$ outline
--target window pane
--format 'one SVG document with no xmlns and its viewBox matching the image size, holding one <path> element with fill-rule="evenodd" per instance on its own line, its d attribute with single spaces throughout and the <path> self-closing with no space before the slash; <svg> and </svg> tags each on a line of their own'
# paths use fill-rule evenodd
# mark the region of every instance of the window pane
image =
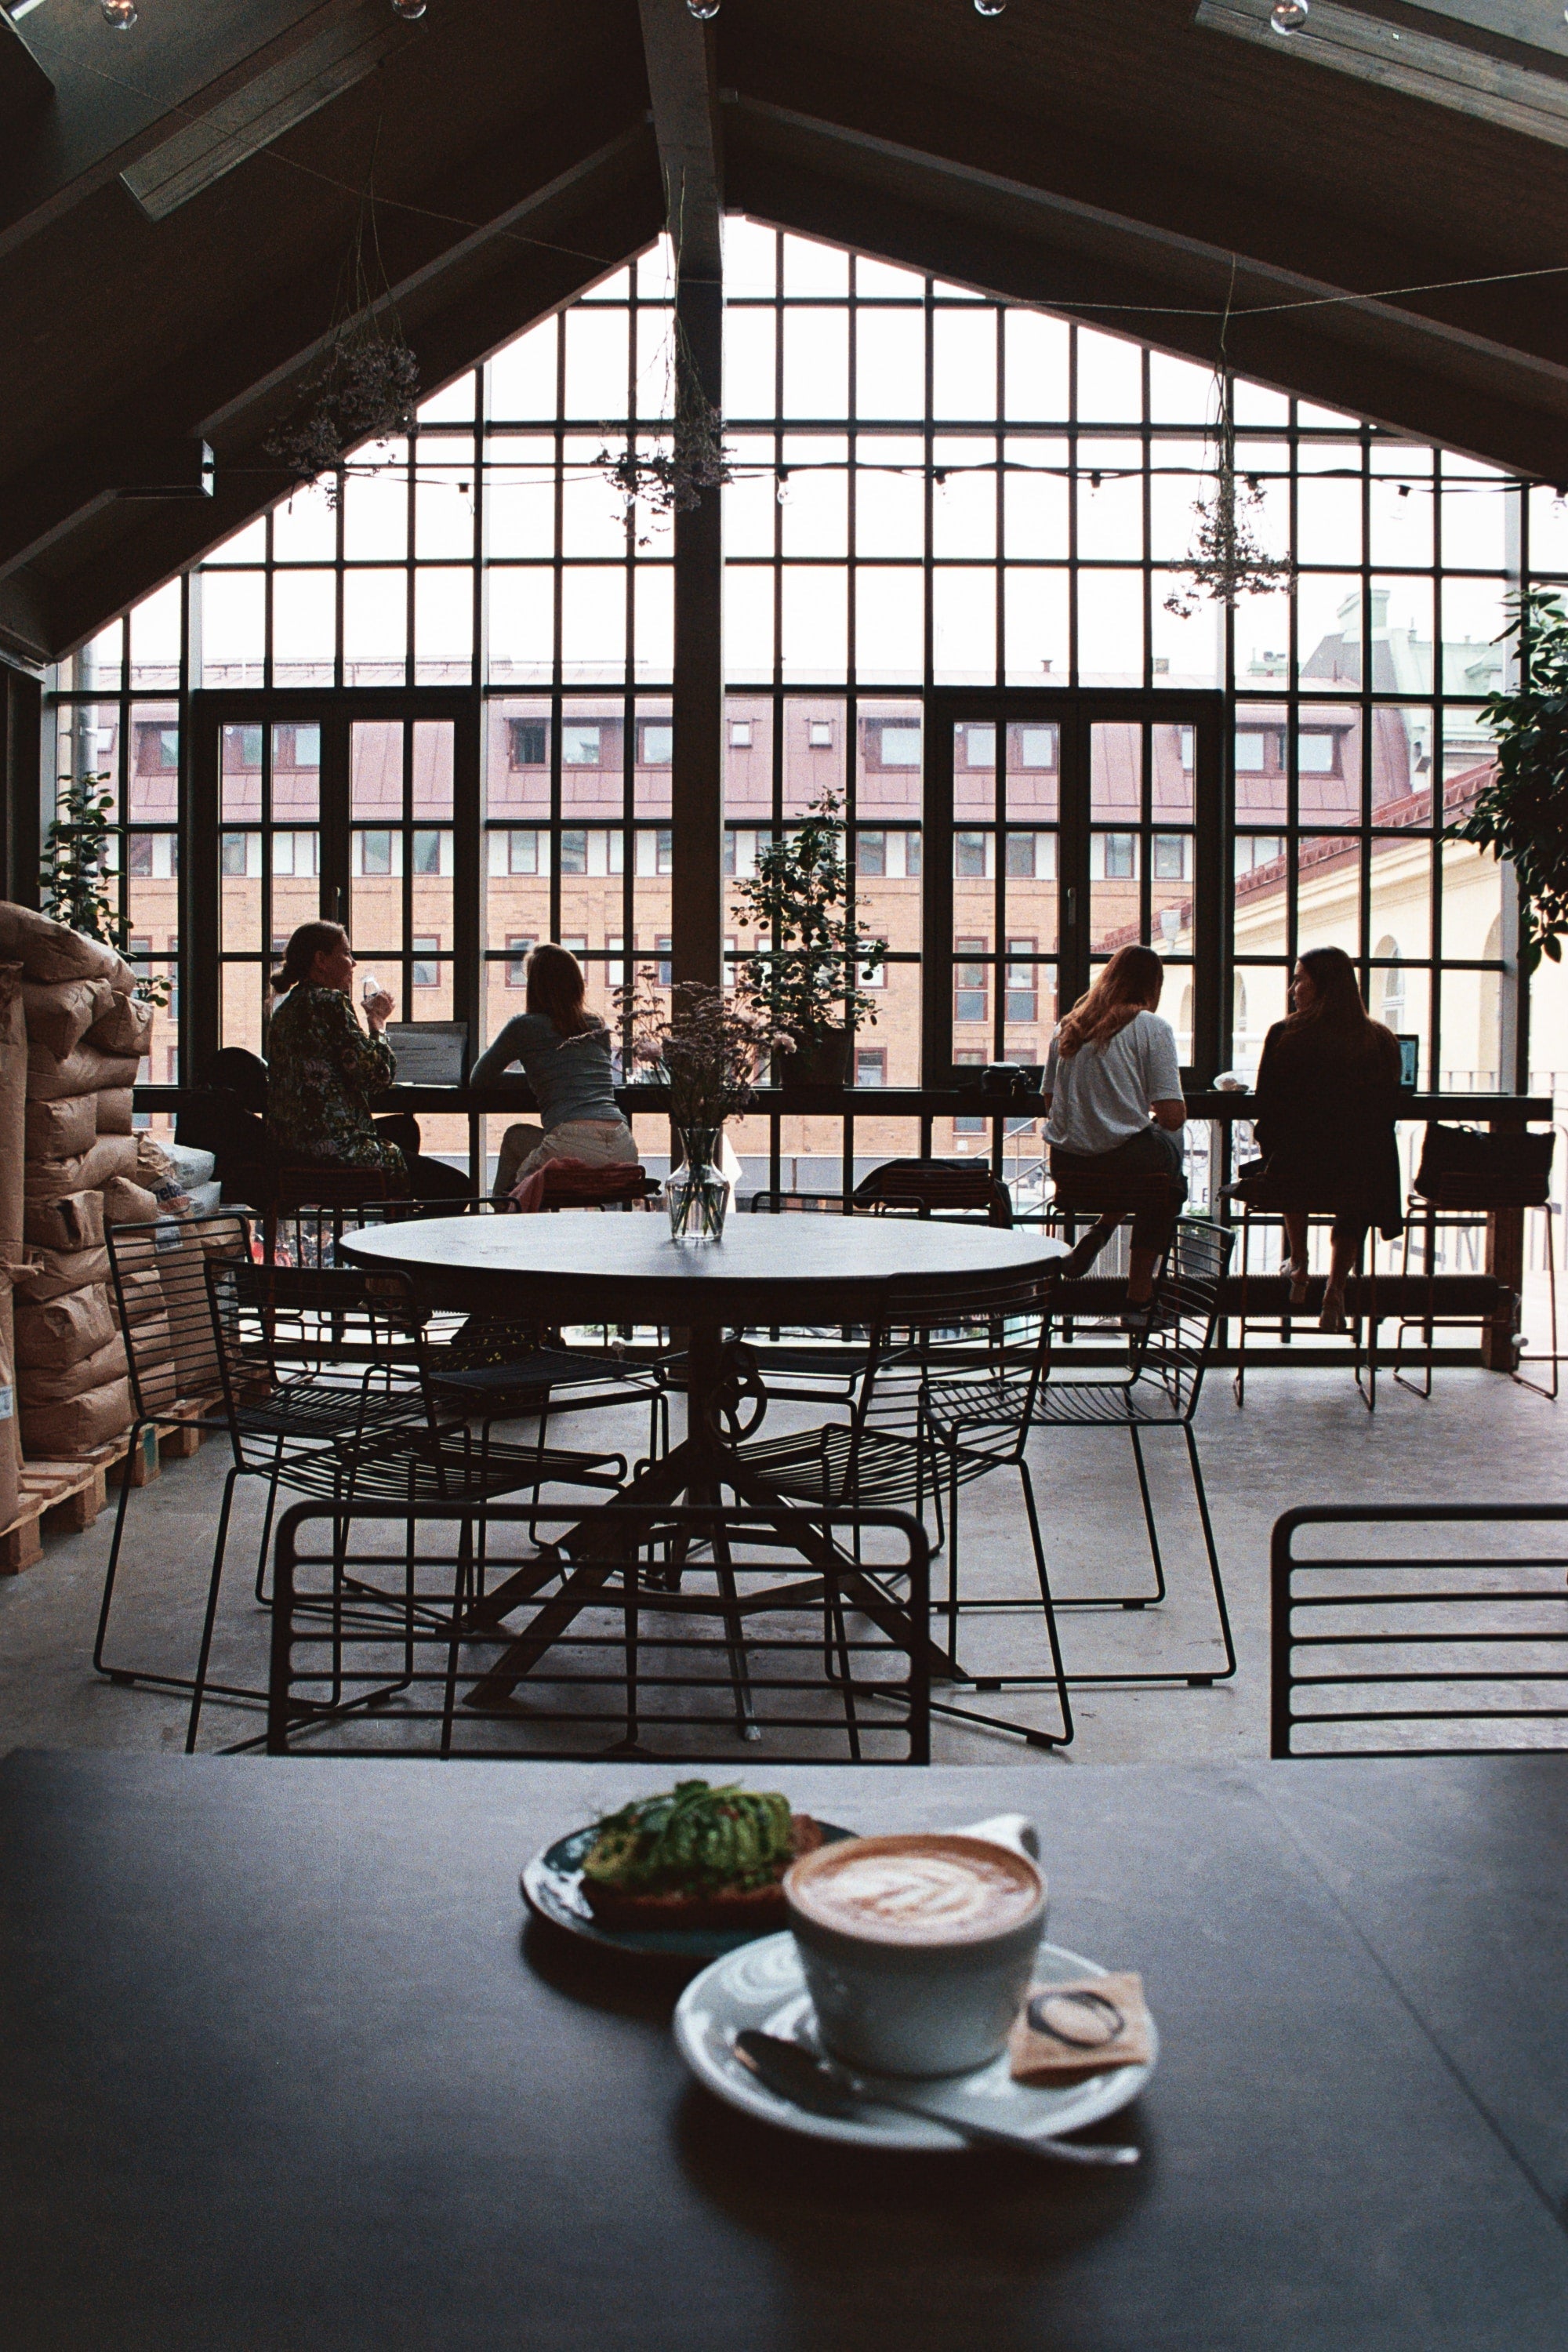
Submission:
<svg viewBox="0 0 1568 2352">
<path fill-rule="evenodd" d="M 899 420 L 919 418 L 924 412 L 925 362 L 925 321 L 923 310 L 862 310 L 856 315 L 857 357 L 856 407 L 859 416 Z"/>
</svg>

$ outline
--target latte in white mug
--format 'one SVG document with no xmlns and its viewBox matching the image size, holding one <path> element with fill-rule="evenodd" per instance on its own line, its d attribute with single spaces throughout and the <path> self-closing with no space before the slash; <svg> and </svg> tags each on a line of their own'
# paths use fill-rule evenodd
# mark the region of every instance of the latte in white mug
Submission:
<svg viewBox="0 0 1568 2352">
<path fill-rule="evenodd" d="M 867 1838 L 827 1845 L 794 1864 L 783 1884 L 823 2042 L 834 2054 L 873 2071 L 916 2075 L 951 2074 L 983 2065 L 1002 2049 L 1026 1989 L 1045 1922 L 1046 1889 L 1038 1869 L 1026 1854 L 958 1832 Z"/>
</svg>

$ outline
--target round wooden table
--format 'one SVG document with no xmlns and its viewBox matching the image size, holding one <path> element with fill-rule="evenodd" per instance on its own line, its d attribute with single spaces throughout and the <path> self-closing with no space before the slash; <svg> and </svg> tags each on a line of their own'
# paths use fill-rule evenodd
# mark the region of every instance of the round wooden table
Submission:
<svg viewBox="0 0 1568 2352">
<path fill-rule="evenodd" d="M 420 1305 L 513 1320 L 658 1324 L 686 1332 L 687 1436 L 630 1480 L 612 1515 L 597 1514 L 561 1543 L 575 1571 L 468 1695 L 477 1705 L 502 1698 L 602 1591 L 623 1559 L 637 1506 L 655 1515 L 680 1500 L 711 1508 L 728 1488 L 742 1505 L 774 1510 L 778 1501 L 747 1466 L 721 1426 L 727 1331 L 783 1324 L 878 1326 L 941 1319 L 1043 1282 L 1067 1245 L 1038 1232 L 910 1219 L 797 1214 L 732 1216 L 719 1244 L 674 1244 L 663 1216 L 574 1213 L 409 1220 L 343 1234 L 340 1251 L 364 1270 L 395 1269 L 409 1278 Z M 534 1596 L 557 1570 L 548 1561 L 508 1578 L 476 1606 L 467 1631 L 480 1633 Z M 801 1530 L 796 1510 L 790 1542 L 845 1582 L 845 1563 L 822 1538 Z M 867 1587 L 859 1601 L 894 1630 L 884 1599 Z M 927 1642 L 932 1670 L 952 1672 L 952 1662 Z"/>
</svg>

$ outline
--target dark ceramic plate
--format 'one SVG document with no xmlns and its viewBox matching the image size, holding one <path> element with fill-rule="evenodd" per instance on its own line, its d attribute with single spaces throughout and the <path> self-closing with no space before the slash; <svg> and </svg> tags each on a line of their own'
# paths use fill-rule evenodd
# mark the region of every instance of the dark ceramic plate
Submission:
<svg viewBox="0 0 1568 2352">
<path fill-rule="evenodd" d="M 592 1943 L 642 1958 L 710 1962 L 761 1937 L 778 1933 L 774 1924 L 737 1930 L 607 1930 L 595 1920 L 582 1890 L 582 1863 L 598 1833 L 599 1823 L 574 1830 L 531 1858 L 523 1868 L 520 1884 L 524 1901 L 538 1916 Z M 824 1843 L 837 1843 L 858 1833 L 824 1822 Z"/>
</svg>

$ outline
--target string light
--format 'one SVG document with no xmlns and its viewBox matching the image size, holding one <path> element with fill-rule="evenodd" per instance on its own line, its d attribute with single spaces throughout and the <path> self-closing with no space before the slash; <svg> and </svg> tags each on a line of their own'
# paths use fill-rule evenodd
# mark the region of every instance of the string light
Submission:
<svg viewBox="0 0 1568 2352">
<path fill-rule="evenodd" d="M 1272 7 L 1269 22 L 1273 30 L 1283 36 L 1297 35 L 1305 28 L 1309 16 L 1309 0 L 1278 0 L 1278 4 Z"/>
<path fill-rule="evenodd" d="M 100 0 L 100 11 L 106 24 L 115 30 L 127 31 L 134 27 L 138 21 L 138 12 L 133 0 Z"/>
<path fill-rule="evenodd" d="M 394 13 L 405 21 L 416 21 L 423 17 L 426 11 L 427 0 L 390 0 Z"/>
</svg>

